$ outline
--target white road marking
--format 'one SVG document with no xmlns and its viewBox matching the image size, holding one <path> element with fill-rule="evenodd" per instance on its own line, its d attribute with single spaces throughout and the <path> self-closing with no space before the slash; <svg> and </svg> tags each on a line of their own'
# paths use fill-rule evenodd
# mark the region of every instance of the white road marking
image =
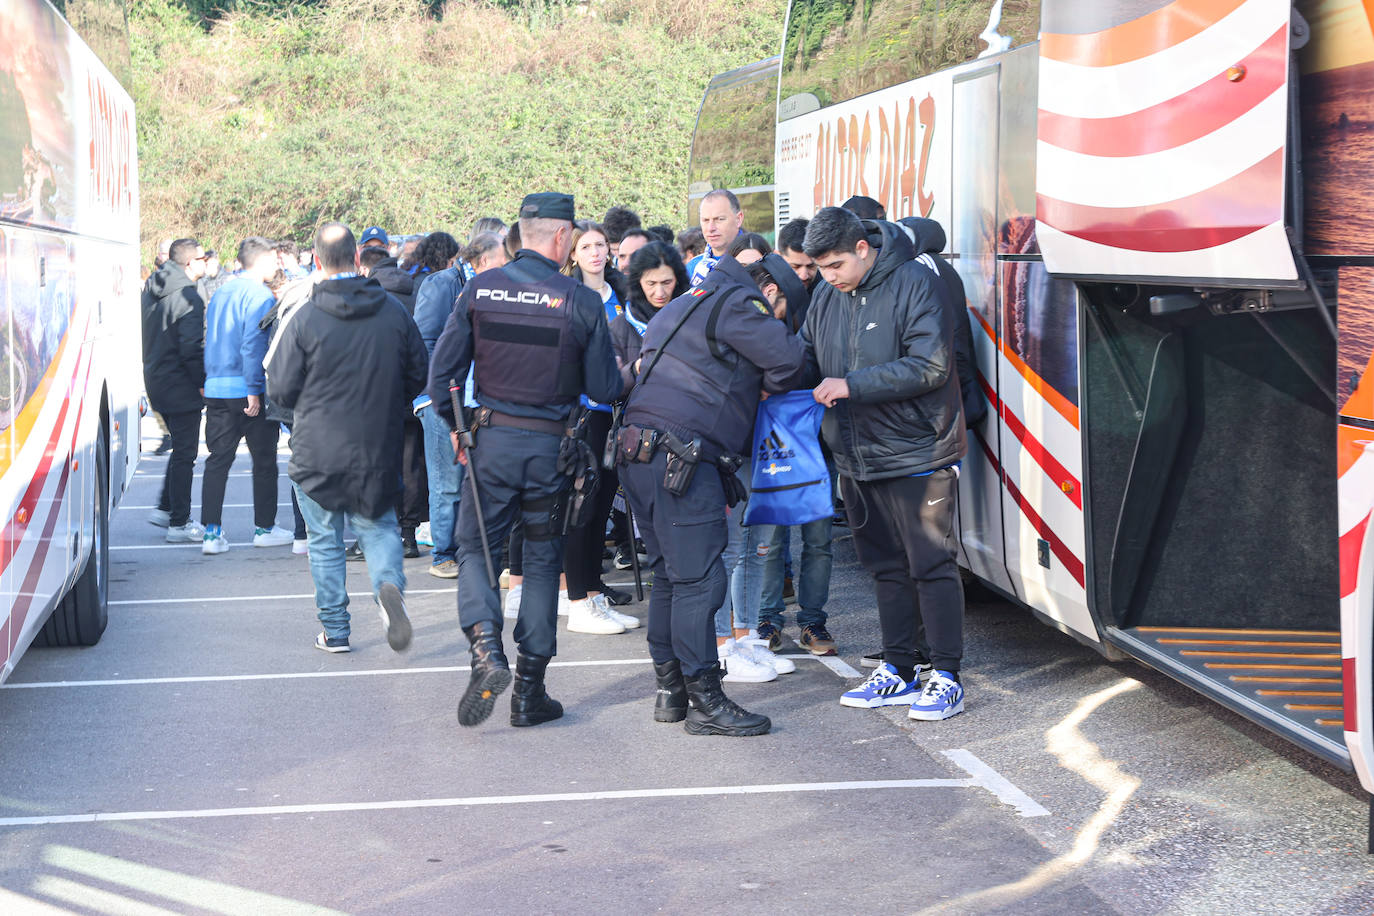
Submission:
<svg viewBox="0 0 1374 916">
<path fill-rule="evenodd" d="M 849 678 L 849 679 L 862 677 L 862 673 L 851 666 L 838 656 L 824 656 L 818 657 L 820 662 L 833 671 L 842 678 Z"/>
<path fill-rule="evenodd" d="M 401 675 L 469 672 L 471 666 L 441 666 L 324 671 L 192 676 L 175 676 L 140 678 L 119 678 L 99 680 L 43 682 L 9 682 L 0 686 L 0 690 L 122 686 L 256 681 L 359 677 L 386 675 Z M 549 667 L 558 668 L 634 666 L 641 666 L 651 664 L 650 658 L 562 661 L 551 662 Z"/>
<path fill-rule="evenodd" d="M 363 802 L 346 802 L 152 811 L 94 812 L 0 818 L 0 827 L 18 827 L 76 823 L 152 821 L 255 816 L 272 816 L 389 810 L 477 807 L 662 798 L 716 797 L 776 794 L 819 793 L 825 792 L 967 788 L 988 788 L 978 776 L 970 779 L 942 778 L 879 780 L 610 790 L 584 792 L 442 798 Z"/>
<path fill-rule="evenodd" d="M 1051 813 L 1019 789 L 1004 777 L 967 750 L 961 749 L 943 750 L 943 755 L 972 776 L 975 783 L 993 793 L 1002 803 L 1015 807 L 1022 817 L 1034 817 L 1047 816 Z"/>
<path fill-rule="evenodd" d="M 117 508 L 121 509 L 142 510 L 154 510 L 159 507 L 155 505 L 138 505 L 122 504 Z M 225 509 L 234 508 L 254 508 L 253 503 L 230 504 L 226 503 L 221 507 Z M 288 509 L 292 506 L 290 502 L 278 504 L 277 509 Z M 200 504 L 192 504 L 191 509 L 196 510 L 202 508 Z"/>
<path fill-rule="evenodd" d="M 109 605 L 116 606 L 174 604 L 220 603 L 247 601 L 268 601 L 312 599 L 316 596 L 312 593 L 205 597 L 132 599 L 109 601 Z M 454 587 L 444 588 L 407 590 L 406 595 L 452 594 Z M 349 597 L 370 597 L 374 594 L 370 591 L 348 593 Z"/>
</svg>

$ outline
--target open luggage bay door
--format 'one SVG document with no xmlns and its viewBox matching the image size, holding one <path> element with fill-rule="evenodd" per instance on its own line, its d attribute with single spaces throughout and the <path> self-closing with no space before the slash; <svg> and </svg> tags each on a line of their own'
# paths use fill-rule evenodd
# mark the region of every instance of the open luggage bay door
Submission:
<svg viewBox="0 0 1374 916">
<path fill-rule="evenodd" d="M 1042 0 L 1037 159 L 1037 234 L 1046 265 L 1051 274 L 1084 278 L 1151 280 L 1161 278 L 1212 286 L 1302 286 L 1285 228 L 1287 175 L 1290 158 L 1290 2 L 1276 0 Z"/>
</svg>

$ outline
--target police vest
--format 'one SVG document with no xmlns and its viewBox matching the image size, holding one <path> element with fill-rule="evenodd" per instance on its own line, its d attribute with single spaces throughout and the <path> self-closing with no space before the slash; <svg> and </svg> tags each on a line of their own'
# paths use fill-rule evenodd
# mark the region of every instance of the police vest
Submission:
<svg viewBox="0 0 1374 916">
<path fill-rule="evenodd" d="M 554 273 L 542 282 L 522 283 L 510 279 L 502 269 L 483 272 L 470 281 L 470 312 L 474 335 L 474 373 L 482 394 L 510 403 L 543 406 L 576 400 L 583 388 L 582 351 L 573 334 L 573 296 L 579 284 L 575 279 Z"/>
</svg>

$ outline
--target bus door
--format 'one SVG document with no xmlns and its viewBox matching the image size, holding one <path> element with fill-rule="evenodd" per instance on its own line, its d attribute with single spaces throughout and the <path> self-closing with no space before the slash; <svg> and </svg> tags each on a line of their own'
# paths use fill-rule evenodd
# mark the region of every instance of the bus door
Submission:
<svg viewBox="0 0 1374 916">
<path fill-rule="evenodd" d="M 1099 633 L 1086 605 L 1081 440 L 1079 433 L 1076 293 L 1071 283 L 1050 279 L 1040 260 L 1034 234 L 1037 56 L 1033 45 L 1001 54 L 988 66 L 955 76 L 954 97 L 955 234 L 959 265 L 969 294 L 984 390 L 991 404 L 989 418 L 970 438 L 971 466 L 989 469 L 980 486 L 998 486 L 1005 565 L 999 577 L 975 568 L 975 572 L 1015 595 L 1060 629 L 1097 643 Z M 987 515 L 965 525 L 964 536 L 970 555 L 996 541 Z M 972 512 L 979 504 L 977 498 L 968 500 Z"/>
<path fill-rule="evenodd" d="M 991 406 L 984 421 L 968 431 L 968 451 L 961 467 L 960 497 L 961 563 L 979 578 L 1008 592 L 1017 592 L 1007 569 L 1004 533 L 999 420 L 997 414 L 999 317 L 995 236 L 998 188 L 997 146 L 999 99 L 999 69 L 996 64 L 954 78 L 950 116 L 952 140 L 951 173 L 952 205 L 950 236 L 952 260 L 963 280 L 969 309 L 980 387 Z"/>
</svg>

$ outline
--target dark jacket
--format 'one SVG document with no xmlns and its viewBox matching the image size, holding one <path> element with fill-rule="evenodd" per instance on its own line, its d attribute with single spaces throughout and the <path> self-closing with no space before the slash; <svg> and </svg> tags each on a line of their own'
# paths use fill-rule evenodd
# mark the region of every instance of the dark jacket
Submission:
<svg viewBox="0 0 1374 916">
<path fill-rule="evenodd" d="M 413 315 L 416 305 L 417 277 L 399 267 L 396 258 L 388 258 L 379 262 L 372 268 L 369 276 L 377 280 L 384 290 L 394 296 L 409 314 Z"/>
<path fill-rule="evenodd" d="M 575 341 L 582 350 L 582 392 L 595 401 L 609 403 L 621 397 L 624 385 L 611 348 L 609 328 L 600 296 L 579 282 L 573 294 L 572 330 Z M 451 427 L 455 424 L 449 393 L 449 380 L 465 380 L 473 361 L 474 345 L 470 301 L 474 284 L 470 283 L 463 288 L 434 348 L 428 389 L 435 408 Z M 475 397 L 479 404 L 503 413 L 531 418 L 565 421 L 578 401 L 574 398 L 565 402 L 536 405 L 506 403 L 482 393 L 480 367 L 475 374 Z M 560 272 L 552 260 L 530 249 L 520 249 L 511 263 L 497 269 L 517 283 L 541 283 Z M 556 367 L 546 367 L 544 371 L 555 371 Z M 530 367 L 532 372 L 544 367 Z"/>
<path fill-rule="evenodd" d="M 610 331 L 613 350 L 620 365 L 624 367 L 631 366 L 639 358 L 642 347 L 642 335 L 638 328 L 624 314 L 620 314 L 611 324 Z M 645 326 L 657 314 L 657 310 L 641 295 L 631 295 L 626 311 Z"/>
<path fill-rule="evenodd" d="M 943 283 L 946 294 L 945 306 L 954 324 L 956 365 L 959 379 L 966 426 L 973 427 L 986 417 L 987 403 L 980 389 L 966 295 L 962 279 L 955 268 L 940 255 L 946 243 L 946 233 L 936 220 L 918 217 L 900 219 L 901 224 L 911 231 L 916 251 L 916 259 L 935 272 Z"/>
<path fill-rule="evenodd" d="M 801 343 L 773 314 L 745 269 L 731 256 L 719 261 L 700 286 L 670 302 L 655 316 L 644 335 L 641 374 L 629 396 L 624 422 L 668 431 L 685 438 L 703 437 L 710 451 L 749 455 L 760 389 L 776 394 L 800 386 L 804 367 Z M 671 331 L 683 321 L 651 371 L 647 371 Z"/>
<path fill-rule="evenodd" d="M 771 253 L 762 260 L 764 267 L 777 284 L 787 303 L 785 321 L 790 332 L 797 333 L 804 324 L 810 301 L 810 292 L 781 255 Z"/>
<path fill-rule="evenodd" d="M 875 262 L 855 292 L 840 292 L 826 282 L 816 285 L 801 337 L 805 347 L 810 384 L 828 377 L 845 378 L 851 395 L 826 411 L 822 431 L 840 473 L 855 480 L 875 480 L 904 476 L 948 466 L 964 457 L 966 443 L 958 378 L 954 366 L 954 332 L 939 279 L 925 266 L 912 260 L 915 249 L 905 232 L 890 222 L 864 220 L 869 243 L 878 249 Z"/>
<path fill-rule="evenodd" d="M 314 500 L 325 508 L 376 519 L 394 506 L 402 488 L 403 425 L 413 397 L 423 390 L 427 365 L 423 343 L 415 324 L 402 307 L 375 279 L 358 277 L 323 281 L 282 327 L 267 361 L 268 398 L 295 412 L 288 475 Z"/>
<path fill-rule="evenodd" d="M 205 384 L 204 347 L 205 305 L 184 267 L 169 260 L 146 282 L 141 299 L 144 382 L 151 406 L 160 413 L 171 414 L 199 411 L 203 405 L 201 390 Z"/>
</svg>

